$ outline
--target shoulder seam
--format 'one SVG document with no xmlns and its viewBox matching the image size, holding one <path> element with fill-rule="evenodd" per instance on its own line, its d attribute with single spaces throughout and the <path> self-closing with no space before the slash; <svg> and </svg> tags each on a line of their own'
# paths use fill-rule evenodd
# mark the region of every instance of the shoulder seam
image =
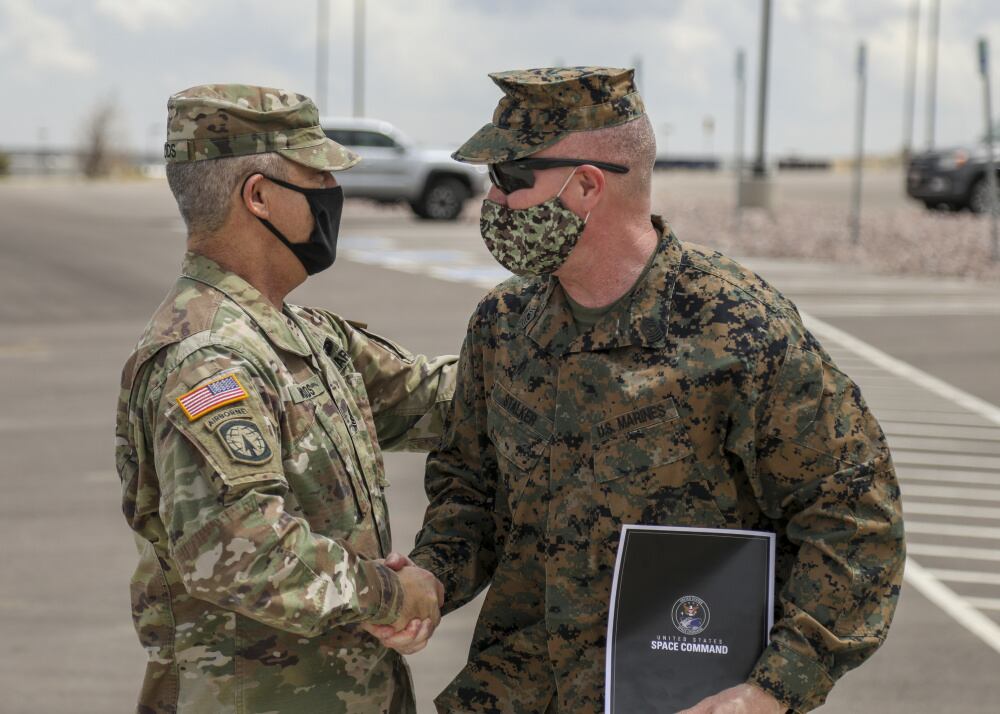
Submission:
<svg viewBox="0 0 1000 714">
<path fill-rule="evenodd" d="M 682 259 L 682 264 L 700 272 L 716 277 L 725 282 L 756 303 L 762 306 L 767 310 L 780 316 L 786 318 L 792 317 L 787 310 L 766 302 L 756 295 L 749 291 L 744 287 L 735 282 L 732 278 L 717 270 L 712 268 L 710 264 L 706 265 L 699 264 L 688 259 L 690 254 L 685 245 L 684 253 Z"/>
</svg>

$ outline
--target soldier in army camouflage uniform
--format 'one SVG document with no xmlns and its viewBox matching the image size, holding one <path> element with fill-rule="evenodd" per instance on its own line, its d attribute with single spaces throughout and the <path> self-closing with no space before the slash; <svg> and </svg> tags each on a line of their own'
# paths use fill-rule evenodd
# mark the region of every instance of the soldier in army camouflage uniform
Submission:
<svg viewBox="0 0 1000 714">
<path fill-rule="evenodd" d="M 364 629 L 380 622 L 411 636 L 417 650 L 439 619 L 440 583 L 420 568 L 389 569 L 382 562 L 390 550 L 382 449 L 425 449 L 437 442 L 454 385 L 454 357 L 418 357 L 332 313 L 283 303 L 288 291 L 333 262 L 343 196 L 330 172 L 350 168 L 359 157 L 324 137 L 315 105 L 301 94 L 240 84 L 195 87 L 170 97 L 166 154 L 169 182 L 188 227 L 188 250 L 179 280 L 154 315 L 124 369 L 117 418 L 116 454 L 126 517 L 135 534 L 140 560 L 131 585 L 134 622 L 148 659 L 138 712 L 414 713 L 409 671 L 399 654 L 384 647 Z"/>
<path fill-rule="evenodd" d="M 870 656 L 885 638 L 900 588 L 904 550 L 898 486 L 884 435 L 852 382 L 803 326 L 795 306 L 756 275 L 719 253 L 678 240 L 661 219 L 650 215 L 650 178 L 656 143 L 629 69 L 571 68 L 504 72 L 491 75 L 504 93 L 492 120 L 453 155 L 459 160 L 489 164 L 494 186 L 483 206 L 481 229 L 495 258 L 517 275 L 487 294 L 472 317 L 460 359 L 457 388 L 444 440 L 428 459 L 425 485 L 431 501 L 411 559 L 437 575 L 445 585 L 446 611 L 459 607 L 491 583 L 474 635 L 467 665 L 435 702 L 442 712 L 603 712 L 606 632 L 612 574 L 622 523 L 768 530 L 778 533 L 777 600 L 771 642 L 743 685 L 726 690 L 689 710 L 698 713 L 807 711 L 820 705 L 838 677 Z M 386 642 L 405 641 L 385 631 Z"/>
</svg>

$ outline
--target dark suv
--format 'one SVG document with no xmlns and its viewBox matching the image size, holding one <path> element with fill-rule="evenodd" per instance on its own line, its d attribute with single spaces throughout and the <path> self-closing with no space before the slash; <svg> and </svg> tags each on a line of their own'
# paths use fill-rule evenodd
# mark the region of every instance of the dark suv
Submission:
<svg viewBox="0 0 1000 714">
<path fill-rule="evenodd" d="M 973 148 L 958 148 L 917 154 L 912 157 L 908 168 L 906 186 L 908 195 L 923 202 L 927 208 L 957 210 L 967 208 L 977 213 L 988 212 L 990 203 L 986 169 L 988 153 L 984 145 Z M 1000 177 L 1000 152 L 995 151 L 995 163 Z"/>
</svg>

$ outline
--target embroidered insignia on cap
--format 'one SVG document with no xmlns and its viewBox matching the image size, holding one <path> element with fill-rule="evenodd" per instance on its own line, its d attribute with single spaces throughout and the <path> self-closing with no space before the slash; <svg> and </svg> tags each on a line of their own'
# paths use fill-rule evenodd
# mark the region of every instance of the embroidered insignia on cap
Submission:
<svg viewBox="0 0 1000 714">
<path fill-rule="evenodd" d="M 248 397 L 247 393 L 234 375 L 228 375 L 212 381 L 177 398 L 177 401 L 190 421 L 194 421 L 203 415 L 225 405 L 240 401 Z"/>
</svg>

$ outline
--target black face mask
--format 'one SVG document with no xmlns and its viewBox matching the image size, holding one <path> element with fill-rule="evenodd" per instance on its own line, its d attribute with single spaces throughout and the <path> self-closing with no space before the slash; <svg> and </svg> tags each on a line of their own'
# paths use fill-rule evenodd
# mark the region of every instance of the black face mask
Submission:
<svg viewBox="0 0 1000 714">
<path fill-rule="evenodd" d="M 314 226 L 308 241 L 304 243 L 292 243 L 268 220 L 257 218 L 266 227 L 294 254 L 310 276 L 330 267 L 335 261 L 338 235 L 344 199 L 342 188 L 338 186 L 333 188 L 313 189 L 304 188 L 261 174 L 267 179 L 281 186 L 300 193 L 306 197 L 314 220 Z"/>
</svg>

